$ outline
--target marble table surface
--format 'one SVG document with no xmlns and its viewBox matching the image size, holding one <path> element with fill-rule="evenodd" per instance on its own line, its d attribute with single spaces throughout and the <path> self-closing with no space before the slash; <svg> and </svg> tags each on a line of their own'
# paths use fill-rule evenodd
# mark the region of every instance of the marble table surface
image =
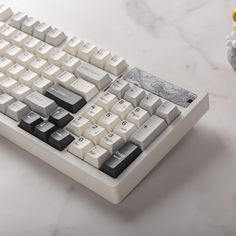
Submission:
<svg viewBox="0 0 236 236">
<path fill-rule="evenodd" d="M 93 235 L 166 236 L 236 236 L 236 75 L 227 62 L 226 55 L 225 38 L 231 29 L 230 11 L 235 7 L 233 0 L 180 0 L 176 1 L 166 0 L 69 0 L 43 0 L 39 1 L 21 0 L 2 1 L 43 20 L 98 43 L 127 58 L 127 61 L 152 73 L 169 75 L 209 91 L 211 109 L 132 193 L 121 205 L 113 205 L 104 200 L 0 136 L 0 236 L 89 236 Z"/>
</svg>

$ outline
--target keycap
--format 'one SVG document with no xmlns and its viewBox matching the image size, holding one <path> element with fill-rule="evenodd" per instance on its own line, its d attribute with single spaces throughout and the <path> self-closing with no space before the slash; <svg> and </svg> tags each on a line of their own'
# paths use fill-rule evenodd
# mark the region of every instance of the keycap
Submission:
<svg viewBox="0 0 236 236">
<path fill-rule="evenodd" d="M 157 109 L 161 104 L 162 103 L 161 99 L 157 96 L 153 94 L 152 95 L 151 93 L 147 95 L 141 100 L 140 107 L 148 111 L 150 114 L 151 115 L 155 114 L 155 113 Z"/>
<path fill-rule="evenodd" d="M 9 59 L 14 61 L 17 57 L 18 55 L 22 53 L 22 49 L 19 47 L 15 45 L 10 46 L 6 51 L 5 50 L 4 56 L 8 58 L 9 58 Z"/>
<path fill-rule="evenodd" d="M 90 59 L 92 55 L 98 51 L 98 50 L 95 45 L 94 45 L 90 43 L 86 43 L 82 45 L 79 49 L 77 53 L 77 55 L 78 57 L 86 62 L 90 62 Z"/>
<path fill-rule="evenodd" d="M 11 38 L 11 43 L 16 45 L 20 47 L 22 47 L 27 40 L 29 39 L 29 35 L 28 35 L 25 33 L 21 31 L 17 31 Z"/>
<path fill-rule="evenodd" d="M 75 138 L 69 133 L 61 128 L 50 135 L 48 143 L 50 145 L 56 149 L 60 151 L 64 150 Z"/>
<path fill-rule="evenodd" d="M 10 43 L 3 39 L 0 39 L 0 54 L 3 55 L 4 55 L 4 54 L 6 50 L 6 49 L 10 47 Z"/>
<path fill-rule="evenodd" d="M 15 64 L 13 65 L 7 69 L 6 74 L 8 76 L 14 79 L 18 80 L 19 76 L 25 72 L 26 72 L 26 69 L 22 66 L 18 64 Z"/>
<path fill-rule="evenodd" d="M 17 56 L 16 61 L 19 64 L 27 68 L 28 68 L 28 66 L 32 63 L 30 62 L 34 61 L 35 57 L 32 53 L 25 51 L 23 52 Z"/>
<path fill-rule="evenodd" d="M 45 41 L 46 34 L 50 31 L 51 31 L 52 27 L 49 25 L 43 22 L 41 23 L 40 23 L 34 28 L 33 32 L 33 36 L 41 40 L 41 41 Z"/>
<path fill-rule="evenodd" d="M 167 101 L 166 101 L 164 102 L 163 102 L 161 106 L 159 106 L 156 112 L 157 115 L 164 119 L 167 123 L 168 124 L 172 123 L 180 114 L 180 112 L 177 106 L 174 104 Z"/>
<path fill-rule="evenodd" d="M 139 107 L 136 107 L 135 109 L 128 114 L 127 119 L 129 121 L 132 123 L 133 123 L 138 127 L 140 127 L 144 122 L 148 120 L 150 116 L 148 112 L 145 110 Z"/>
<path fill-rule="evenodd" d="M 103 89 L 104 88 L 110 84 L 112 80 L 111 79 L 108 73 L 90 64 L 86 63 L 81 63 L 77 68 L 75 71 L 75 75 L 78 79 L 80 77 L 92 83 L 97 86 L 99 90 Z"/>
<path fill-rule="evenodd" d="M 1 57 L 0 60 L 0 71 L 4 73 L 8 68 L 14 64 L 13 61 L 5 57 Z"/>
<path fill-rule="evenodd" d="M 11 37 L 18 31 L 16 29 L 6 24 L 4 25 L 0 28 L 0 34 L 1 38 L 6 39 L 4 40 L 10 41 Z"/>
<path fill-rule="evenodd" d="M 59 128 L 64 128 L 68 123 L 74 119 L 74 117 L 72 115 L 62 108 L 58 107 L 60 108 L 57 108 L 54 112 L 50 114 L 48 121 L 49 121 L 55 125 Z"/>
<path fill-rule="evenodd" d="M 129 90 L 130 86 L 130 84 L 126 81 L 121 78 L 119 78 L 110 86 L 109 91 L 110 92 L 115 95 L 120 99 L 123 98 L 124 95 L 127 90 Z"/>
<path fill-rule="evenodd" d="M 120 122 L 114 129 L 114 133 L 118 134 L 120 136 L 127 142 L 132 134 L 137 130 L 137 127 L 132 123 L 126 120 L 124 120 Z"/>
<path fill-rule="evenodd" d="M 98 124 L 102 126 L 107 130 L 110 132 L 115 128 L 115 126 L 121 122 L 121 120 L 118 115 L 116 115 L 110 112 L 107 112 L 107 113 L 100 117 L 99 121 L 98 119 Z"/>
<path fill-rule="evenodd" d="M 102 107 L 107 111 L 109 111 L 113 105 L 117 102 L 118 102 L 118 101 L 117 97 L 113 94 L 110 94 L 112 93 L 105 91 L 107 92 L 104 92 L 100 95 L 99 96 L 97 100 L 96 99 L 96 104 Z"/>
<path fill-rule="evenodd" d="M 22 22 L 21 29 L 22 31 L 30 35 L 33 35 L 34 28 L 40 23 L 36 18 L 32 17 L 28 17 Z"/>
<path fill-rule="evenodd" d="M 7 77 L 2 77 L 4 78 L 0 79 L 0 89 L 5 92 L 8 93 L 10 93 L 12 89 L 18 85 L 17 81 L 11 78 Z"/>
<path fill-rule="evenodd" d="M 9 24 L 14 27 L 20 30 L 21 28 L 21 26 L 23 22 L 27 17 L 28 16 L 24 13 L 22 12 L 18 12 L 16 13 L 12 16 Z"/>
<path fill-rule="evenodd" d="M 74 155 L 80 158 L 80 159 L 84 159 L 84 157 L 87 151 L 88 151 L 93 147 L 93 143 L 89 140 L 81 136 L 79 137 L 72 142 L 68 148 L 68 151 Z"/>
<path fill-rule="evenodd" d="M 42 122 L 35 126 L 34 133 L 33 132 L 34 136 L 35 136 L 41 140 L 45 142 L 48 142 L 48 140 L 51 134 L 55 132 L 58 128 L 53 124 L 48 121 L 42 121 Z"/>
<path fill-rule="evenodd" d="M 13 97 L 5 93 L 4 93 L 0 95 L 0 112 L 4 113 L 5 115 L 8 106 L 14 102 L 15 100 Z"/>
<path fill-rule="evenodd" d="M 112 106 L 111 111 L 112 112 L 119 116 L 120 117 L 122 118 L 120 119 L 125 119 L 127 116 L 134 108 L 131 103 L 123 99 L 120 100 Z"/>
<path fill-rule="evenodd" d="M 53 47 L 50 45 L 46 43 L 44 43 L 40 45 L 35 51 L 35 55 L 38 57 L 40 57 L 46 60 L 48 59 L 48 57 L 53 50 Z"/>
<path fill-rule="evenodd" d="M 32 93 L 32 89 L 29 87 L 23 84 L 18 84 L 18 85 L 14 87 L 11 91 L 11 95 L 16 99 L 22 101 L 25 97 L 31 93 Z"/>
<path fill-rule="evenodd" d="M 124 96 L 124 100 L 125 99 L 130 102 L 135 106 L 139 106 L 139 105 L 141 101 L 146 95 L 145 91 L 141 88 L 137 86 L 133 85 L 135 86 L 133 86 L 128 90 L 126 92 Z"/>
<path fill-rule="evenodd" d="M 66 57 L 65 60 L 62 61 L 61 65 L 62 69 L 71 73 L 74 73 L 76 69 L 80 64 L 81 63 L 80 59 L 77 58 L 73 56 L 70 55 Z"/>
<path fill-rule="evenodd" d="M 50 98 L 54 100 L 59 106 L 69 111 L 70 112 L 75 113 L 83 107 L 86 103 L 86 101 L 80 96 L 66 89 L 61 86 L 56 84 L 52 86 L 47 90 L 45 95 Z"/>
<path fill-rule="evenodd" d="M 55 81 L 57 83 L 61 85 L 66 88 L 68 88 L 70 84 L 76 80 L 76 78 L 72 73 L 65 71 L 62 72 L 56 76 Z"/>
<path fill-rule="evenodd" d="M 107 50 L 103 49 L 99 49 L 96 53 L 92 55 L 91 60 L 91 64 L 92 64 L 102 69 L 104 68 L 106 62 L 112 57 L 111 53 Z"/>
<path fill-rule="evenodd" d="M 105 112 L 102 107 L 99 106 L 95 104 L 93 104 L 87 108 L 83 113 L 82 115 L 86 118 L 90 120 L 91 122 L 96 123 L 101 116 L 105 114 Z"/>
<path fill-rule="evenodd" d="M 25 97 L 24 101 L 31 109 L 44 117 L 46 117 L 50 115 L 57 107 L 56 103 L 51 99 L 43 95 L 38 92 L 34 91 L 36 92 L 33 92 L 27 96 Z"/>
<path fill-rule="evenodd" d="M 104 162 L 105 161 L 109 158 L 110 154 L 107 150 L 98 145 L 97 145 L 93 147 L 85 154 L 84 161 L 88 163 L 96 168 L 100 168 Z"/>
<path fill-rule="evenodd" d="M 56 78 L 62 71 L 63 70 L 59 69 L 61 68 L 55 65 L 51 64 L 47 66 L 42 72 L 41 76 L 48 79 L 52 81 L 54 81 Z"/>
<path fill-rule="evenodd" d="M 41 74 L 42 72 L 48 65 L 47 61 L 41 58 L 37 58 L 35 59 L 30 63 L 29 68 L 31 70 L 38 74 Z"/>
<path fill-rule="evenodd" d="M 119 136 L 116 134 L 112 132 L 110 132 L 104 136 L 100 139 L 99 145 L 108 150 L 111 154 L 115 152 L 118 148 L 124 144 L 124 140 Z"/>
<path fill-rule="evenodd" d="M 36 91 L 40 92 L 42 94 L 46 93 L 46 92 L 53 84 L 53 82 L 45 78 L 41 77 L 40 78 L 35 80 L 32 85 L 32 88 Z"/>
<path fill-rule="evenodd" d="M 68 56 L 68 54 L 63 51 L 58 49 L 54 49 L 51 53 L 48 58 L 49 63 L 54 64 L 58 66 L 61 66 L 62 62 L 65 61 L 65 60 Z"/>
<path fill-rule="evenodd" d="M 31 87 L 34 82 L 38 79 L 39 79 L 38 73 L 37 75 L 35 72 L 34 72 L 30 70 L 25 71 L 23 74 L 22 73 L 19 77 L 19 82 L 27 86 L 30 86 Z"/>
<path fill-rule="evenodd" d="M 42 122 L 43 120 L 38 114 L 32 111 L 29 112 L 29 113 L 22 118 L 18 126 L 24 130 L 32 134 L 33 134 L 33 133 L 35 126 Z"/>
<path fill-rule="evenodd" d="M 68 53 L 74 56 L 76 56 L 79 48 L 83 45 L 84 45 L 84 42 L 80 39 L 76 37 L 72 37 L 66 44 L 63 50 Z"/>
<path fill-rule="evenodd" d="M 36 49 L 42 45 L 43 44 L 42 41 L 38 40 L 38 39 L 33 37 L 29 37 L 24 43 L 23 46 L 24 50 L 28 51 L 32 53 L 34 53 Z"/>
<path fill-rule="evenodd" d="M 56 47 L 60 45 L 60 44 L 66 40 L 66 36 L 64 32 L 57 28 L 53 28 L 55 29 L 50 30 L 46 35 L 45 41 L 50 44 Z"/>
<path fill-rule="evenodd" d="M 92 126 L 92 124 L 89 119 L 86 118 L 82 116 L 77 116 L 79 117 L 76 117 L 73 121 L 68 124 L 67 129 L 72 133 L 78 136 L 79 136 L 83 135 L 84 131 L 91 126 Z"/>
<path fill-rule="evenodd" d="M 100 170 L 112 177 L 115 178 L 116 178 L 133 162 L 142 152 L 140 148 L 136 145 L 130 142 L 126 143 L 121 147 L 109 158 L 105 161 Z"/>
<path fill-rule="evenodd" d="M 76 79 L 75 81 L 71 83 L 69 87 L 70 89 L 71 90 L 80 95 L 87 101 L 91 100 L 95 95 L 99 92 L 96 86 L 89 82 L 85 81 L 86 80 L 79 78 L 81 79 Z"/>
<path fill-rule="evenodd" d="M 147 121 L 133 134 L 130 139 L 131 141 L 132 142 L 137 145 L 143 150 L 151 144 L 164 130 L 167 126 L 167 123 L 161 118 L 155 115 L 154 115 Z"/>
<path fill-rule="evenodd" d="M 28 106 L 20 101 L 16 101 L 14 102 L 7 107 L 6 115 L 11 118 L 15 120 L 16 121 L 18 121 L 22 119 L 22 117 L 23 117 L 30 112 L 30 110 Z"/>
<path fill-rule="evenodd" d="M 119 75 L 128 68 L 128 64 L 126 63 L 125 59 L 120 57 L 116 55 L 113 56 L 109 59 L 108 60 L 105 65 L 105 70 L 115 75 Z"/>
<path fill-rule="evenodd" d="M 10 17 L 13 13 L 13 12 L 10 7 L 9 7 L 5 5 L 0 5 L 0 21 L 4 21 Z"/>
<path fill-rule="evenodd" d="M 90 140 L 96 145 L 98 144 L 101 138 L 107 134 L 107 132 L 102 126 L 95 124 L 89 127 L 89 128 L 85 130 L 84 135 L 86 138 Z"/>
</svg>

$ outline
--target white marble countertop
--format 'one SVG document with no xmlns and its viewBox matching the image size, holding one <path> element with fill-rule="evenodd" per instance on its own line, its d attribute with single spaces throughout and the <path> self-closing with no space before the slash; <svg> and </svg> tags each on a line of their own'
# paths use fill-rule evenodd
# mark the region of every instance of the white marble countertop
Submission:
<svg viewBox="0 0 236 236">
<path fill-rule="evenodd" d="M 166 0 L 69 0 L 43 0 L 39 1 L 21 0 L 9 0 L 4 2 L 43 20 L 98 43 L 126 57 L 128 61 L 150 72 L 157 74 L 165 73 L 203 88 L 209 92 L 211 109 L 204 117 L 129 196 L 121 205 L 112 205 L 80 185 L 76 183 L 0 136 L 0 236 L 76 236 L 107 235 L 118 236 L 122 235 L 139 236 L 145 235 L 152 236 L 236 236 L 236 75 L 227 62 L 226 55 L 225 38 L 231 29 L 230 11 L 235 7 L 233 0 L 180 0 L 176 1 Z"/>
</svg>

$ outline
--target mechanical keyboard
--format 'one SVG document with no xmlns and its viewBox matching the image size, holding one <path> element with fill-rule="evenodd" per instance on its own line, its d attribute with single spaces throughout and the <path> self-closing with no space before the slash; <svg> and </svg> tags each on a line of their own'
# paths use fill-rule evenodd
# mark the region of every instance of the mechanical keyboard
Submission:
<svg viewBox="0 0 236 236">
<path fill-rule="evenodd" d="M 125 59 L 91 43 L 22 12 L 13 11 L 10 7 L 1 4 L 0 9 L 0 134 L 86 187 L 115 204 L 121 202 L 129 193 L 194 125 L 204 114 L 209 108 L 208 94 L 198 88 L 190 88 L 177 80 L 164 80 L 135 67 L 129 66 Z"/>
</svg>

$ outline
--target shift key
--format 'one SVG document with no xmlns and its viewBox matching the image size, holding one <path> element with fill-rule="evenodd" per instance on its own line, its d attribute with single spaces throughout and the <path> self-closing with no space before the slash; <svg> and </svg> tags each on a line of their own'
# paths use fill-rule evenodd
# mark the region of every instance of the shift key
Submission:
<svg viewBox="0 0 236 236">
<path fill-rule="evenodd" d="M 79 95 L 78 95 L 71 91 L 57 84 L 55 84 L 47 90 L 45 95 L 53 100 L 61 107 L 72 113 L 75 113 L 83 107 L 86 103 L 85 99 Z"/>
</svg>

